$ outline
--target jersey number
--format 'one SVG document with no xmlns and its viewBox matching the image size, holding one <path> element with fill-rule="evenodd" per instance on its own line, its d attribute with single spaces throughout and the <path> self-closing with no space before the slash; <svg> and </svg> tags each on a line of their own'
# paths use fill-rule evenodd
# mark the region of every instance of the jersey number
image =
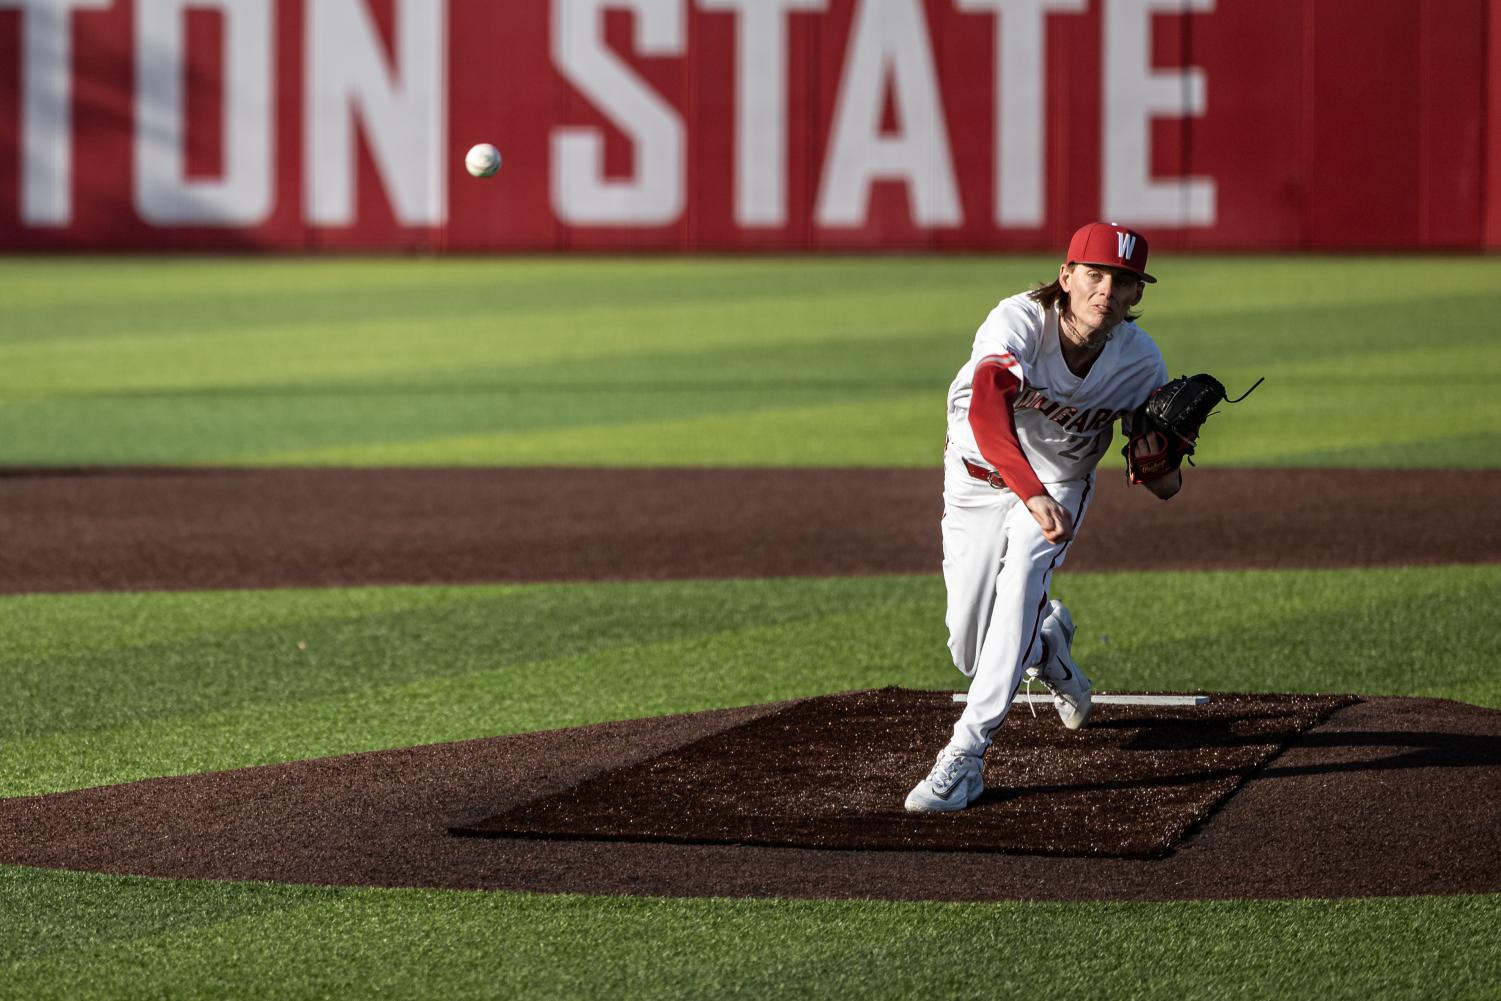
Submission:
<svg viewBox="0 0 1501 1001">
<path fill-rule="evenodd" d="M 1099 435 L 1090 436 L 1080 435 L 1070 435 L 1066 446 L 1057 451 L 1059 456 L 1074 461 L 1082 461 L 1090 452 L 1099 449 L 1090 446 L 1100 446 L 1103 436 Z"/>
</svg>

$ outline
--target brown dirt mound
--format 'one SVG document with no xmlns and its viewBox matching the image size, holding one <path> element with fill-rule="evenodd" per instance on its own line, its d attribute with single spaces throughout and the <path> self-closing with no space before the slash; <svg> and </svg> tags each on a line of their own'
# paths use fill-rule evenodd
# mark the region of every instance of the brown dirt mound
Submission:
<svg viewBox="0 0 1501 1001">
<path fill-rule="evenodd" d="M 917 776 L 914 749 L 934 750 L 945 743 L 958 709 L 948 694 L 892 689 L 835 694 L 802 701 L 650 759 L 610 770 L 560 792 L 453 830 L 466 835 L 764 845 L 852 850 L 870 849 L 980 851 L 1132 858 L 1161 858 L 1244 782 L 1247 776 L 1297 735 L 1354 697 L 1263 695 L 1216 696 L 1208 705 L 1184 707 L 1100 705 L 1086 730 L 1075 734 L 1061 727 L 1050 705 L 1044 714 L 1017 713 L 996 736 L 985 795 L 960 817 L 909 814 L 901 803 Z"/>
<path fill-rule="evenodd" d="M 1292 741 L 1168 857 L 1154 860 L 1025 856 L 990 852 L 856 851 L 687 844 L 461 838 L 446 830 L 568 788 L 624 763 L 643 761 L 780 710 L 771 705 L 380 752 L 0 801 L 0 862 L 117 873 L 307 883 L 682 896 L 710 895 L 948 900 L 1047 899 L 1051 900 L 1335 897 L 1501 892 L 1501 788 L 1495 779 L 1501 760 L 1501 713 L 1444 700 L 1376 698 L 1350 705 Z M 908 748 L 904 776 L 914 781 L 926 769 L 931 746 Z"/>
<path fill-rule="evenodd" d="M 402 469 L 15 469 L 0 471 L 0 519 L 9 529 L 0 568 L 0 593 L 33 592 L 912 573 L 937 573 L 941 475 L 936 469 L 758 470 Z M 1501 471 L 1193 470 L 1184 492 L 1167 505 L 1104 474 L 1088 524 L 1069 556 L 1069 570 L 1238 568 L 1501 562 Z M 1443 497 L 1446 510 L 1465 512 L 1466 532 L 1432 515 L 1433 497 Z"/>
</svg>

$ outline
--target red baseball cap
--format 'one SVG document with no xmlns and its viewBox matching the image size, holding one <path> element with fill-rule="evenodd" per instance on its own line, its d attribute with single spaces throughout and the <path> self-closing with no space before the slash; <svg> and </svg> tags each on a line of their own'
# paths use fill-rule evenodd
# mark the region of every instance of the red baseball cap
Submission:
<svg viewBox="0 0 1501 1001">
<path fill-rule="evenodd" d="M 1157 280 L 1145 271 L 1148 253 L 1148 243 L 1144 236 L 1128 228 L 1112 223 L 1095 222 L 1085 225 L 1075 232 L 1069 243 L 1067 258 L 1068 263 L 1078 263 L 1117 268 L 1134 273 L 1145 282 L 1153 283 Z"/>
</svg>

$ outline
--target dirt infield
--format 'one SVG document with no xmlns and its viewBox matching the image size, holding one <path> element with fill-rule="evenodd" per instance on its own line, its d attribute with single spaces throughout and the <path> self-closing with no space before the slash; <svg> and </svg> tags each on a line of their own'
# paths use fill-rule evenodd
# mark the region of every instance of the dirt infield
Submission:
<svg viewBox="0 0 1501 1001">
<path fill-rule="evenodd" d="M 451 836 L 446 830 L 569 788 L 624 763 L 641 762 L 772 713 L 775 705 L 631 721 L 132 783 L 83 791 L 0 801 L 0 863 L 160 876 L 302 883 L 670 896 L 736 896 L 926 900 L 1157 900 L 1330 897 L 1501 892 L 1501 782 L 1501 713 L 1443 700 L 1377 698 L 1340 710 L 1257 771 L 1207 822 L 1167 858 L 1149 860 L 1021 855 L 982 851 L 864 851 L 585 840 L 505 840 Z M 929 746 L 905 748 L 907 775 L 915 780 L 929 764 Z M 989 778 L 1004 781 L 1006 761 L 991 761 Z"/>
<path fill-rule="evenodd" d="M 1186 758 L 1148 775 L 1088 756 L 1165 753 L 1161 726 L 1104 712 L 1075 745 L 1051 746 L 1075 735 L 1016 714 L 1004 730 L 1013 755 L 992 757 L 986 779 L 999 789 L 979 809 L 1030 810 L 1030 824 L 1046 825 L 1045 797 L 1109 815 L 1096 832 L 1167 822 L 1160 806 L 1198 783 L 1209 791 L 1161 858 L 1104 857 L 1083 847 L 1050 857 L 929 842 L 894 852 L 855 817 L 844 848 L 633 840 L 455 837 L 449 831 L 648 768 L 787 710 L 785 703 L 147 781 L 48 796 L 0 800 L 0 863 L 148 875 L 336 884 L 645 894 L 962 900 L 1271 898 L 1501 892 L 1501 713 L 1441 700 L 1374 698 L 1349 705 L 1300 733 L 1302 722 L 1270 743 L 1253 718 L 1194 730 Z M 6 470 L 0 471 L 0 518 L 10 531 L 0 562 L 0 593 L 938 572 L 939 474 L 926 470 Z M 1190 489 L 1167 505 L 1106 476 L 1067 570 L 1182 569 L 1501 562 L 1501 472 L 1193 471 Z M 922 774 L 941 734 L 900 744 L 864 773 L 905 787 Z M 1430 514 L 1434 495 L 1467 517 L 1462 536 Z M 811 775 L 791 745 L 773 764 L 792 779 Z M 868 806 L 894 798 L 891 790 L 865 786 Z M 1128 806 L 1089 798 L 1124 791 L 1138 798 Z M 1234 768 L 1239 789 L 1213 793 Z"/>
<path fill-rule="evenodd" d="M 0 593 L 30 592 L 828 575 L 937 572 L 941 477 L 936 470 L 279 469 L 0 470 L 0 521 L 9 529 L 0 562 Z M 1166 504 L 1105 474 L 1079 542 L 1069 553 L 1068 570 L 1254 568 L 1501 562 L 1501 471 L 1193 470 L 1183 494 Z M 1446 512 L 1463 512 L 1464 532 L 1433 514 L 1433 497 L 1442 497 Z"/>
</svg>

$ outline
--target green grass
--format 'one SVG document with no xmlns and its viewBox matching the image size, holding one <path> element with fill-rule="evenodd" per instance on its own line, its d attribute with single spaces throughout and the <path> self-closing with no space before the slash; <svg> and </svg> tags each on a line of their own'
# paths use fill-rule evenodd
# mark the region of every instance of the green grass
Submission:
<svg viewBox="0 0 1501 1001">
<path fill-rule="evenodd" d="M 1051 275 L 1048 257 L 932 257 L 685 259 L 6 259 L 0 268 L 0 463 L 315 464 L 929 465 L 942 433 L 947 382 L 967 357 L 975 328 L 996 300 Z M 1501 260 L 1489 258 L 1162 258 L 1161 283 L 1148 291 L 1144 319 L 1175 373 L 1210 370 L 1236 392 L 1264 374 L 1268 382 L 1242 407 L 1228 409 L 1210 426 L 1200 453 L 1207 465 L 1495 466 L 1501 453 L 1501 413 L 1490 392 L 1501 372 L 1501 343 L 1482 319 L 1501 280 Z"/>
<path fill-rule="evenodd" d="M 1501 964 L 1491 936 L 1501 903 L 1490 897 L 1420 898 L 1380 901 L 1067 905 L 1029 904 L 973 905 L 626 899 L 197 883 L 0 869 L 0 918 L 34 933 L 0 954 L 5 987 L 18 997 L 512 997 L 568 999 L 766 997 L 912 998 L 1169 997 L 1493 998 Z"/>
</svg>

